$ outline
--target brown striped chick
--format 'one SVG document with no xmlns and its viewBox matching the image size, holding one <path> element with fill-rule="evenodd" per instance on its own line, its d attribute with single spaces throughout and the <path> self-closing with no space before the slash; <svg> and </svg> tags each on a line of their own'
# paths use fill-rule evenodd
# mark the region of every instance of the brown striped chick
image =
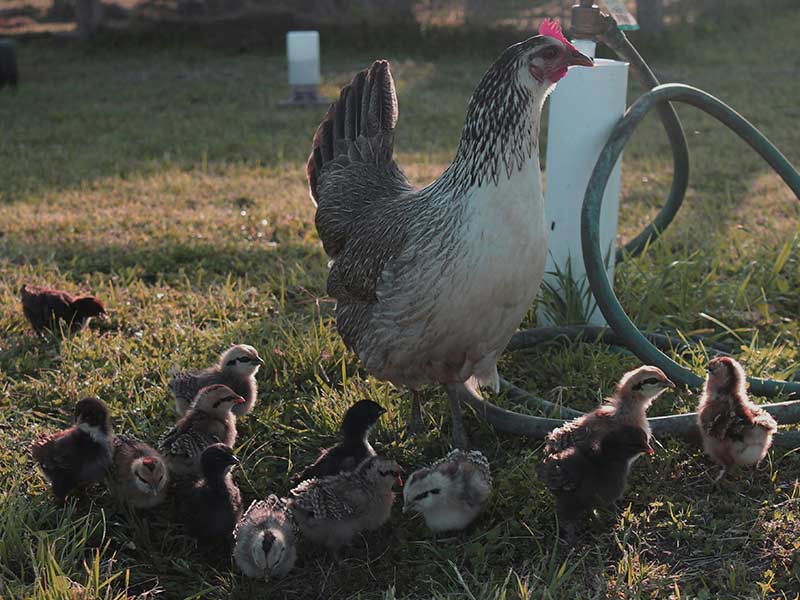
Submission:
<svg viewBox="0 0 800 600">
<path fill-rule="evenodd" d="M 641 428 L 649 438 L 651 430 L 646 417 L 646 412 L 655 398 L 668 389 L 674 389 L 675 385 L 659 368 L 652 366 L 644 366 L 626 373 L 621 379 L 612 397 L 608 398 L 604 404 L 593 411 L 577 418 L 550 433 L 547 437 L 544 453 L 545 457 L 575 446 L 588 448 L 597 443 L 611 430 L 625 425 L 629 425 Z"/>
<path fill-rule="evenodd" d="M 271 495 L 265 500 L 254 500 L 236 526 L 234 533 L 235 544 L 233 551 L 234 560 L 243 574 L 252 578 L 283 577 L 294 567 L 297 554 L 296 548 L 297 526 L 285 499 Z"/>
<path fill-rule="evenodd" d="M 298 523 L 301 533 L 311 541 L 323 545 L 334 552 L 350 543 L 359 533 L 379 529 L 389 518 L 395 495 L 392 489 L 395 482 L 402 483 L 400 478 L 401 468 L 395 461 L 377 456 L 366 458 L 354 471 L 316 479 L 306 480 L 292 490 L 288 505 Z"/>
<path fill-rule="evenodd" d="M 39 465 L 57 497 L 63 500 L 73 488 L 102 480 L 111 464 L 113 432 L 108 407 L 98 398 L 84 398 L 75 405 L 75 426 L 33 441 L 31 448 L 32 457 Z"/>
<path fill-rule="evenodd" d="M 233 413 L 238 416 L 249 414 L 253 409 L 257 396 L 257 385 L 255 376 L 259 369 L 264 363 L 254 347 L 244 344 L 238 344 L 231 347 L 222 354 L 217 365 L 198 371 L 181 372 L 176 374 L 168 384 L 175 398 L 175 407 L 178 415 L 184 415 L 200 390 L 204 387 L 216 384 L 226 385 L 245 399 L 244 403 L 237 405 L 233 408 Z"/>
<path fill-rule="evenodd" d="M 404 502 L 403 513 L 414 512 L 422 514 L 429 529 L 435 532 L 462 530 L 468 526 L 478 515 L 488 499 L 492 489 L 492 480 L 489 463 L 483 454 L 478 451 L 467 452 L 457 449 L 429 467 L 417 470 L 408 478 L 403 489 Z"/>
<path fill-rule="evenodd" d="M 723 468 L 716 480 L 720 480 L 728 468 L 735 466 L 752 467 L 762 460 L 771 446 L 773 436 L 777 429 L 777 423 L 772 416 L 749 399 L 746 390 L 746 376 L 741 364 L 729 357 L 718 357 L 709 362 L 703 394 L 698 405 L 698 420 L 705 452 Z"/>
<path fill-rule="evenodd" d="M 111 486 L 117 497 L 122 501 L 136 508 L 151 508 L 161 503 L 167 495 L 169 475 L 164 459 L 160 453 L 147 444 L 129 436 L 116 436 L 112 447 L 114 451 L 111 481 Z"/>
<path fill-rule="evenodd" d="M 236 426 L 236 418 L 232 412 L 232 408 L 245 402 L 244 398 L 236 394 L 227 386 L 218 384 L 209 386 L 201 389 L 190 409 L 160 440 L 159 447 L 171 472 L 178 476 L 189 475 L 200 476 L 202 468 L 200 458 L 205 448 L 217 442 L 230 447 L 234 447 L 237 435 Z"/>
</svg>

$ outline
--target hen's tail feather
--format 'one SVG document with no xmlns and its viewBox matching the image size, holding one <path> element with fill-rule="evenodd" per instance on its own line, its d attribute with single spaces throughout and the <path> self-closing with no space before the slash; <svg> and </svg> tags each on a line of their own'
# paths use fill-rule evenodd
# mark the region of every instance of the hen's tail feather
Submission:
<svg viewBox="0 0 800 600">
<path fill-rule="evenodd" d="M 395 88 L 388 61 L 378 60 L 367 70 L 359 72 L 350 83 L 342 89 L 338 100 L 331 104 L 313 139 L 312 151 L 307 164 L 307 173 L 312 199 L 319 204 L 318 184 L 321 171 L 329 163 L 341 158 L 345 163 L 358 160 L 368 160 L 356 142 L 363 137 L 369 142 L 366 146 L 374 151 L 371 156 L 379 163 L 391 161 L 393 154 L 393 137 L 390 133 L 395 128 L 398 115 Z"/>
</svg>

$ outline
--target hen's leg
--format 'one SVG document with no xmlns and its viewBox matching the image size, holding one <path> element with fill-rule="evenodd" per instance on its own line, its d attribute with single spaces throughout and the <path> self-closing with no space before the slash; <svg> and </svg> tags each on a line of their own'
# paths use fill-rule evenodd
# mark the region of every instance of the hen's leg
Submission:
<svg viewBox="0 0 800 600">
<path fill-rule="evenodd" d="M 416 435 L 422 431 L 421 399 L 423 394 L 418 390 L 411 390 L 412 397 L 411 402 L 411 412 L 408 424 L 408 431 L 411 436 Z"/>
<path fill-rule="evenodd" d="M 468 440 L 463 422 L 463 414 L 461 400 L 461 393 L 465 388 L 465 384 L 448 384 L 447 391 L 451 406 L 453 430 L 452 434 L 454 447 L 466 450 L 468 449 Z"/>
</svg>

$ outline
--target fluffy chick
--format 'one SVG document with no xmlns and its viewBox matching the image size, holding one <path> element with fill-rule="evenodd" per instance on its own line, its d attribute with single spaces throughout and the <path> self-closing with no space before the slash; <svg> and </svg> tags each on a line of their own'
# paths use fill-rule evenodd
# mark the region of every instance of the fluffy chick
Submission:
<svg viewBox="0 0 800 600">
<path fill-rule="evenodd" d="M 624 375 L 619 382 L 613 396 L 607 399 L 605 403 L 593 411 L 577 418 L 550 433 L 546 438 L 545 455 L 554 454 L 573 446 L 582 446 L 588 448 L 602 438 L 610 431 L 623 425 L 631 425 L 642 429 L 649 437 L 651 430 L 646 417 L 646 412 L 655 398 L 668 389 L 674 389 L 675 385 L 659 368 L 652 366 L 643 366 Z"/>
<path fill-rule="evenodd" d="M 772 416 L 749 399 L 746 390 L 746 378 L 744 370 L 738 362 L 729 357 L 718 357 L 709 362 L 707 378 L 698 408 L 698 421 L 705 451 L 712 459 L 724 468 L 717 479 L 722 477 L 727 469 L 735 465 L 746 467 L 754 466 L 764 458 L 772 443 L 772 439 L 778 425 Z"/>
<path fill-rule="evenodd" d="M 129 436 L 115 436 L 113 443 L 113 461 L 111 485 L 117 497 L 122 501 L 136 508 L 151 508 L 161 503 L 166 497 L 169 481 L 169 473 L 164 459 L 160 453 L 147 444 Z"/>
<path fill-rule="evenodd" d="M 642 453 L 652 454 L 654 450 L 649 446 L 647 433 L 639 426 L 624 425 L 607 432 L 603 438 L 594 442 L 589 446 L 573 446 L 555 454 L 548 455 L 537 467 L 537 475 L 555 496 L 557 513 L 568 540 L 574 540 L 576 522 L 586 512 L 612 504 L 621 497 L 624 492 L 630 468 L 634 460 Z"/>
<path fill-rule="evenodd" d="M 217 365 L 200 371 L 183 372 L 176 374 L 169 383 L 170 388 L 174 396 L 176 412 L 180 415 L 185 414 L 200 390 L 204 387 L 216 384 L 226 385 L 236 393 L 244 398 L 245 402 L 235 407 L 233 411 L 238 417 L 251 413 L 257 397 L 257 386 L 255 375 L 264 362 L 259 356 L 257 350 L 253 347 L 242 343 L 231 347 L 222 354 Z"/>
<path fill-rule="evenodd" d="M 234 533 L 235 544 L 233 551 L 234 560 L 243 574 L 251 578 L 284 577 L 293 567 L 297 557 L 296 546 L 297 526 L 285 499 L 271 495 L 265 500 L 254 500 L 236 526 Z"/>
<path fill-rule="evenodd" d="M 404 500 L 403 513 L 414 512 L 422 514 L 429 529 L 435 532 L 461 530 L 467 527 L 478 515 L 490 495 L 492 488 L 492 481 L 489 463 L 485 456 L 478 451 L 467 452 L 457 449 L 450 452 L 447 456 L 428 467 L 417 470 L 406 481 L 403 491 Z"/>
<path fill-rule="evenodd" d="M 24 314 L 36 332 L 41 333 L 45 330 L 50 330 L 55 332 L 59 331 L 59 320 L 63 322 L 73 333 L 87 326 L 92 317 L 102 316 L 106 315 L 105 308 L 99 299 L 92 295 L 75 296 L 67 292 L 59 290 L 32 286 L 26 284 L 21 287 L 20 293 Z"/>
<path fill-rule="evenodd" d="M 218 384 L 202 388 L 190 409 L 160 440 L 159 449 L 164 456 L 170 470 L 177 475 L 199 475 L 201 471 L 201 455 L 208 446 L 220 442 L 228 446 L 234 446 L 236 439 L 236 418 L 232 412 L 232 407 L 242 404 L 246 401 L 225 385 Z"/>
<path fill-rule="evenodd" d="M 97 398 L 86 398 L 79 401 L 75 408 L 75 426 L 36 440 L 31 447 L 32 456 L 39 465 L 52 487 L 54 494 L 61 500 L 75 487 L 102 480 L 111 464 L 113 432 L 109 412 L 105 404 Z"/>
<path fill-rule="evenodd" d="M 382 415 L 386 413 L 385 409 L 371 400 L 361 400 L 349 408 L 344 415 L 341 427 L 342 441 L 334 446 L 323 450 L 315 462 L 294 477 L 294 481 L 302 481 L 308 479 L 335 475 L 345 471 L 353 471 L 365 458 L 377 455 L 368 440 L 369 433 Z"/>
<path fill-rule="evenodd" d="M 377 456 L 366 458 L 354 471 L 322 478 L 306 480 L 292 490 L 288 505 L 298 523 L 301 533 L 312 541 L 323 545 L 334 552 L 347 545 L 361 532 L 375 530 L 388 520 L 394 500 L 393 486 L 396 481 L 400 482 L 401 469 L 395 461 Z"/>
<path fill-rule="evenodd" d="M 200 546 L 206 549 L 230 548 L 234 528 L 241 515 L 241 499 L 239 490 L 232 478 L 231 470 L 239 462 L 230 447 L 220 443 L 215 443 L 204 449 L 201 456 L 202 478 L 196 481 L 181 479 L 176 482 L 176 495 L 178 502 L 178 518 L 184 525 L 191 536 L 198 540 Z"/>
</svg>

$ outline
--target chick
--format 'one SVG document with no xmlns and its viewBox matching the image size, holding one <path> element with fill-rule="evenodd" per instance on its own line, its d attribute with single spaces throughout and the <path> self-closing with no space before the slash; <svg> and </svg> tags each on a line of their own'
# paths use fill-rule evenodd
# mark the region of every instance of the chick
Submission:
<svg viewBox="0 0 800 600">
<path fill-rule="evenodd" d="M 347 545 L 361 532 L 375 530 L 388 520 L 394 500 L 393 486 L 396 481 L 402 483 L 400 479 L 401 469 L 394 460 L 373 456 L 366 459 L 353 471 L 323 478 L 306 480 L 292 490 L 288 505 L 298 523 L 301 533 L 312 541 L 323 545 L 334 552 Z"/>
<path fill-rule="evenodd" d="M 246 401 L 225 385 L 218 384 L 202 388 L 189 411 L 178 420 L 177 424 L 162 437 L 159 443 L 159 449 L 165 457 L 169 469 L 177 475 L 199 475 L 201 471 L 201 455 L 206 447 L 218 442 L 232 447 L 235 443 L 237 434 L 236 427 L 236 418 L 231 411 L 234 406 L 242 404 Z"/>
<path fill-rule="evenodd" d="M 113 462 L 111 482 L 111 486 L 118 498 L 136 508 L 151 508 L 161 503 L 166 496 L 169 482 L 169 473 L 162 455 L 147 444 L 128 436 L 115 436 L 113 443 Z"/>
<path fill-rule="evenodd" d="M 461 530 L 467 527 L 477 516 L 488 499 L 492 489 L 492 480 L 489 463 L 483 454 L 478 451 L 466 452 L 457 448 L 429 467 L 420 469 L 411 474 L 403 489 L 404 502 L 403 513 L 414 512 L 422 514 L 429 529 L 435 532 Z"/>
<path fill-rule="evenodd" d="M 36 440 L 31 447 L 32 455 L 51 484 L 54 494 L 60 499 L 64 499 L 74 487 L 102 480 L 111 464 L 113 432 L 108 409 L 102 401 L 96 398 L 86 398 L 79 401 L 75 408 L 75 426 Z"/>
<path fill-rule="evenodd" d="M 244 398 L 245 402 L 235 407 L 233 411 L 238 417 L 251 413 L 257 397 L 257 386 L 255 375 L 264 362 L 259 356 L 255 348 L 244 344 L 237 344 L 222 353 L 218 365 L 199 371 L 177 373 L 169 383 L 170 388 L 174 396 L 176 412 L 180 415 L 185 414 L 201 388 L 216 384 L 221 384 L 225 385 Z"/>
<path fill-rule="evenodd" d="M 376 403 L 370 400 L 361 400 L 349 408 L 344 415 L 341 427 L 342 441 L 334 446 L 323 450 L 315 462 L 294 477 L 294 481 L 299 481 L 333 475 L 346 471 L 352 471 L 367 457 L 377 455 L 368 440 L 369 432 L 386 410 Z"/>
<path fill-rule="evenodd" d="M 296 547 L 297 527 L 292 513 L 287 506 L 287 500 L 271 495 L 265 500 L 253 501 L 236 526 L 234 533 L 235 544 L 233 551 L 234 560 L 243 574 L 251 578 L 284 577 L 293 567 L 297 557 Z"/>
<path fill-rule="evenodd" d="M 87 326 L 92 317 L 105 316 L 106 312 L 102 302 L 94 296 L 75 296 L 67 292 L 53 289 L 36 287 L 25 284 L 21 288 L 20 293 L 24 314 L 36 332 L 41 334 L 44 330 L 59 331 L 59 321 L 63 321 L 73 333 Z"/>
<path fill-rule="evenodd" d="M 196 481 L 180 479 L 176 482 L 176 495 L 178 502 L 178 516 L 190 535 L 198 540 L 201 547 L 211 550 L 221 546 L 229 549 L 234 528 L 241 515 L 241 499 L 239 490 L 232 478 L 231 470 L 239 462 L 230 447 L 221 443 L 215 443 L 204 449 L 201 456 L 202 478 Z"/>
<path fill-rule="evenodd" d="M 622 377 L 612 397 L 607 399 L 605 404 L 591 412 L 575 419 L 550 433 L 547 437 L 545 448 L 545 455 L 554 454 L 576 445 L 589 447 L 603 437 L 611 430 L 624 425 L 636 426 L 643 430 L 649 437 L 651 430 L 646 417 L 646 412 L 653 400 L 666 390 L 675 388 L 675 384 L 669 380 L 659 368 L 652 366 L 644 366 L 627 373 Z"/>
<path fill-rule="evenodd" d="M 557 453 L 546 456 L 541 464 L 537 465 L 537 473 L 540 479 L 554 495 L 559 519 L 569 541 L 574 541 L 576 522 L 586 512 L 612 504 L 621 497 L 625 489 L 628 474 L 633 461 L 642 453 L 654 454 L 649 444 L 647 433 L 640 426 L 623 425 L 609 431 L 600 439 L 587 446 L 574 446 Z"/>
<path fill-rule="evenodd" d="M 772 443 L 772 438 L 777 429 L 777 423 L 771 415 L 748 399 L 746 388 L 746 377 L 742 366 L 731 357 L 717 357 L 708 364 L 708 374 L 698 408 L 698 420 L 705 452 L 716 462 L 722 466 L 718 481 L 731 466 L 752 467 L 764 458 Z"/>
</svg>

